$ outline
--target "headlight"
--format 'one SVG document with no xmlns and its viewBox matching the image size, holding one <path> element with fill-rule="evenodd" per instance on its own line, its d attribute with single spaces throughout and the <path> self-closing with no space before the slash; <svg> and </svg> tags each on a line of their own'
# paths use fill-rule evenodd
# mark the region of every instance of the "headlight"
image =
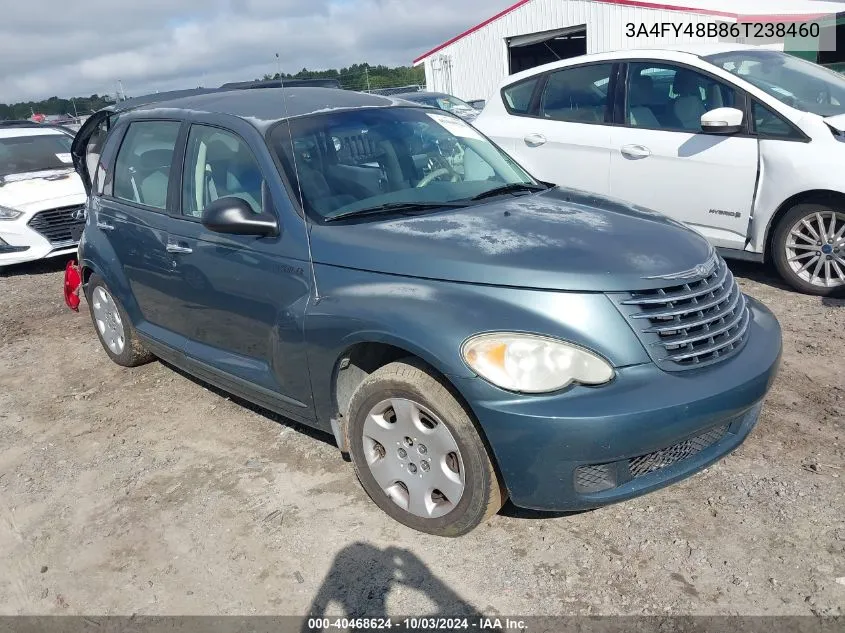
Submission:
<svg viewBox="0 0 845 633">
<path fill-rule="evenodd" d="M 0 221 L 5 220 L 12 220 L 16 219 L 21 216 L 24 212 L 2 206 L 0 206 Z"/>
<path fill-rule="evenodd" d="M 475 336 L 465 341 L 461 351 L 465 362 L 484 379 L 505 390 L 526 393 L 546 393 L 560 390 L 574 382 L 589 385 L 599 385 L 609 382 L 615 374 L 611 365 L 598 355 L 572 344 L 538 335 L 513 333 L 490 333 Z"/>
</svg>

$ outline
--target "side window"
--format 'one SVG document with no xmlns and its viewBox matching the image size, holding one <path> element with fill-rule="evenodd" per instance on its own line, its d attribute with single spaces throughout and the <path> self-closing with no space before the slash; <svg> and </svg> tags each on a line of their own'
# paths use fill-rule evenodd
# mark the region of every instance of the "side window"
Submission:
<svg viewBox="0 0 845 633">
<path fill-rule="evenodd" d="M 130 124 L 116 159 L 113 190 L 114 197 L 158 209 L 166 210 L 170 170 L 180 126 L 180 122 L 170 121 L 141 121 Z"/>
<path fill-rule="evenodd" d="M 509 112 L 516 114 L 529 114 L 533 93 L 539 80 L 539 76 L 521 82 L 505 88 L 502 93 L 505 104 Z"/>
<path fill-rule="evenodd" d="M 608 92 L 613 64 L 597 64 L 565 69 L 550 74 L 540 99 L 540 116 L 553 120 L 573 122 L 596 123 L 605 123 L 608 106 Z"/>
<path fill-rule="evenodd" d="M 752 112 L 754 132 L 762 136 L 789 139 L 801 139 L 802 137 L 794 128 L 790 123 L 785 120 L 779 115 L 759 102 L 755 100 L 752 103 Z"/>
<path fill-rule="evenodd" d="M 246 201 L 255 214 L 262 213 L 262 191 L 263 177 L 254 155 L 246 143 L 237 135 L 217 128 L 193 124 L 189 135 L 182 184 L 182 214 L 200 218 L 204 209 L 212 202 L 223 197 L 237 197 Z"/>
<path fill-rule="evenodd" d="M 629 126 L 663 130 L 701 132 L 701 116 L 711 110 L 722 107 L 735 107 L 739 97 L 734 89 L 701 73 L 685 67 L 641 62 L 629 64 L 628 80 L 626 88 L 626 122 Z"/>
</svg>

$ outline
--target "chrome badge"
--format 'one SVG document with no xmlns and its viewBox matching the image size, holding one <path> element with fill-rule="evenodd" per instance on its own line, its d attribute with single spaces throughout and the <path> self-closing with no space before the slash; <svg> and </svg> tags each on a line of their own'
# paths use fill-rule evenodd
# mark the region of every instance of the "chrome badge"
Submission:
<svg viewBox="0 0 845 633">
<path fill-rule="evenodd" d="M 691 269 L 676 273 L 646 277 L 644 279 L 685 280 L 690 279 L 705 278 L 711 275 L 718 266 L 718 256 L 714 252 L 705 263 L 698 265 Z"/>
</svg>

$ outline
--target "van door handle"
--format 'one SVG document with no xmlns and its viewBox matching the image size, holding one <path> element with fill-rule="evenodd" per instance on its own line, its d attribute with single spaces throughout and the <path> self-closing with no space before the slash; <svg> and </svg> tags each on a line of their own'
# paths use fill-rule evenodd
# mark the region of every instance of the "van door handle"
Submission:
<svg viewBox="0 0 845 633">
<path fill-rule="evenodd" d="M 543 145 L 548 141 L 544 135 L 537 133 L 532 133 L 525 136 L 524 139 L 525 144 L 531 147 L 537 147 Z"/>
<path fill-rule="evenodd" d="M 96 226 L 100 229 L 106 231 L 111 231 L 115 230 L 115 226 L 106 222 L 102 221 L 97 221 Z"/>
<path fill-rule="evenodd" d="M 165 250 L 169 253 L 184 254 L 189 254 L 193 252 L 191 248 L 174 243 L 168 243 Z"/>
<path fill-rule="evenodd" d="M 651 150 L 644 146 L 640 145 L 626 145 L 621 148 L 621 153 L 627 158 L 636 160 L 646 158 L 651 156 Z"/>
</svg>

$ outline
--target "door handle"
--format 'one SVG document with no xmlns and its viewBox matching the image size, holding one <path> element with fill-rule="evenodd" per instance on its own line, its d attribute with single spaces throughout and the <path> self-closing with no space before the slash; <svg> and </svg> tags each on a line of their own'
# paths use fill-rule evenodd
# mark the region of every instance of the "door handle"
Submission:
<svg viewBox="0 0 845 633">
<path fill-rule="evenodd" d="M 537 133 L 532 133 L 525 136 L 524 139 L 525 144 L 531 147 L 537 147 L 543 145 L 548 141 L 544 135 Z"/>
<path fill-rule="evenodd" d="M 621 152 L 625 157 L 636 160 L 646 158 L 651 156 L 651 150 L 644 146 L 640 145 L 626 145 L 621 148 Z"/>
<path fill-rule="evenodd" d="M 97 221 L 96 226 L 100 229 L 106 231 L 111 231 L 115 230 L 115 226 L 106 222 L 101 221 Z"/>
<path fill-rule="evenodd" d="M 193 252 L 191 248 L 177 244 L 173 243 L 168 243 L 165 250 L 169 253 L 182 254 L 189 254 Z"/>
</svg>

